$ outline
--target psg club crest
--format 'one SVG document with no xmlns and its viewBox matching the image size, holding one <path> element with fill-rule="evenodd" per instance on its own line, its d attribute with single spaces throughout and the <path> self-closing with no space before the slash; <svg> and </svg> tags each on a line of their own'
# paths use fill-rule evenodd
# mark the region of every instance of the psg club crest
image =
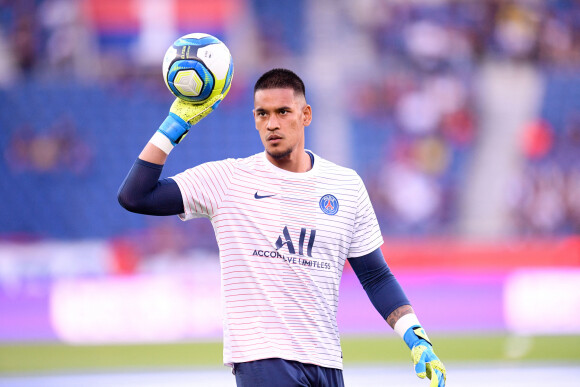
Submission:
<svg viewBox="0 0 580 387">
<path fill-rule="evenodd" d="M 339 208 L 339 204 L 337 198 L 334 196 L 330 194 L 326 194 L 320 199 L 319 204 L 320 207 L 322 211 L 326 214 L 330 215 L 334 215 L 338 212 Z"/>
</svg>

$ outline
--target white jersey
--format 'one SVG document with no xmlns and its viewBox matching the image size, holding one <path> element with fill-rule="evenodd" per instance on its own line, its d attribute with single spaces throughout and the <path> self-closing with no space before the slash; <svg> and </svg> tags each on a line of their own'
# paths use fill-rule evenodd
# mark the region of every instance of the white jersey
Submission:
<svg viewBox="0 0 580 387">
<path fill-rule="evenodd" d="M 276 167 L 267 160 L 265 152 L 243 159 L 230 159 L 202 164 L 173 177 L 181 190 L 185 212 L 179 216 L 184 220 L 201 217 L 209 218 L 214 228 L 220 252 L 222 283 L 222 303 L 224 323 L 224 364 L 230 364 L 268 358 L 281 358 L 333 368 L 342 369 L 342 355 L 336 318 L 341 275 L 346 258 L 363 256 L 379 248 L 383 241 L 373 208 L 362 180 L 353 170 L 342 167 L 316 156 L 312 170 L 304 173 L 294 173 Z"/>
</svg>

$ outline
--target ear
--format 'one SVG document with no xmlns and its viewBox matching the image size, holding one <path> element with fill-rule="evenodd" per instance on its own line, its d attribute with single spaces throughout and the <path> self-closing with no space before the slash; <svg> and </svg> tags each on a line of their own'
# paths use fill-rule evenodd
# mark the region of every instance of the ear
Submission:
<svg viewBox="0 0 580 387">
<path fill-rule="evenodd" d="M 306 105 L 303 109 L 303 122 L 304 126 L 309 126 L 312 120 L 312 109 L 310 105 Z"/>
<path fill-rule="evenodd" d="M 254 108 L 252 111 L 252 112 L 255 123 L 255 129 L 258 130 L 258 128 L 256 120 L 256 112 Z"/>
</svg>

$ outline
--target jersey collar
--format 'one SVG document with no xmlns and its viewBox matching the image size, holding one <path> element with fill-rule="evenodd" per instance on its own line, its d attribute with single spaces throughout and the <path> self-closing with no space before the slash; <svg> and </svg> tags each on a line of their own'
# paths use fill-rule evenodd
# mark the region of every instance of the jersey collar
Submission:
<svg viewBox="0 0 580 387">
<path fill-rule="evenodd" d="M 268 169 L 277 174 L 283 176 L 290 176 L 294 178 L 307 178 L 317 175 L 320 163 L 320 158 L 313 152 L 307 149 L 305 149 L 306 152 L 311 154 L 311 158 L 313 162 L 312 168 L 306 172 L 293 172 L 282 169 L 276 166 L 269 161 L 266 155 L 266 151 L 262 152 L 262 157 L 264 164 Z"/>
</svg>

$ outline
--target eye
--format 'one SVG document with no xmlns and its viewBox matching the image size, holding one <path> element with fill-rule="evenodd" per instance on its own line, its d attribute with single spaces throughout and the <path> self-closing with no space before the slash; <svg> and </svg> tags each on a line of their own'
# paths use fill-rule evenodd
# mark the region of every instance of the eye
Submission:
<svg viewBox="0 0 580 387">
<path fill-rule="evenodd" d="M 284 109 L 282 109 L 279 111 L 280 115 L 286 115 L 288 112 L 288 110 Z"/>
</svg>

